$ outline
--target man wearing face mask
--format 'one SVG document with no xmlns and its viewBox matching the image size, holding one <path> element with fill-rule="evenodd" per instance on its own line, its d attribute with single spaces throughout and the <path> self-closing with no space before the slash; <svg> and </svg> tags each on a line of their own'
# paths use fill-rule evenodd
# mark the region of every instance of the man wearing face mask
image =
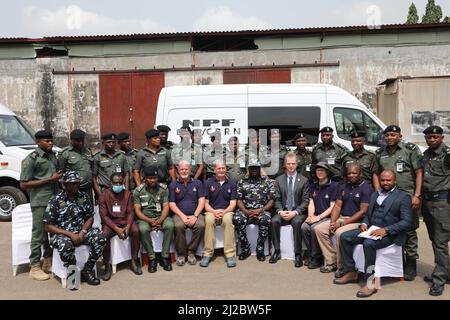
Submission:
<svg viewBox="0 0 450 320">
<path fill-rule="evenodd" d="M 139 262 L 138 255 L 140 244 L 140 238 L 139 229 L 134 220 L 134 211 L 132 203 L 132 194 L 125 188 L 124 179 L 121 173 L 112 173 L 111 180 L 112 187 L 104 191 L 101 195 L 99 201 L 99 209 L 103 227 L 102 231 L 107 240 L 106 246 L 103 251 L 103 258 L 105 269 L 102 279 L 106 281 L 110 279 L 112 274 L 112 269 L 110 261 L 110 239 L 116 235 L 122 240 L 125 240 L 129 235 L 131 240 L 131 269 L 136 275 L 141 275 L 142 271 Z"/>
</svg>

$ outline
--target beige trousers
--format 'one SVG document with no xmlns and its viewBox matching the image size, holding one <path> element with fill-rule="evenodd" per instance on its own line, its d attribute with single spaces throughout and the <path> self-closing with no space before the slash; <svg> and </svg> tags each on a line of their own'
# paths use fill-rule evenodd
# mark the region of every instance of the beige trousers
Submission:
<svg viewBox="0 0 450 320">
<path fill-rule="evenodd" d="M 232 223 L 233 212 L 226 212 L 223 217 L 221 225 L 223 229 L 224 237 L 224 253 L 226 258 L 235 256 L 235 234 L 233 222 Z M 203 255 L 205 256 L 212 257 L 214 253 L 215 243 L 215 230 L 216 222 L 214 214 L 210 212 L 205 212 L 205 225 L 204 246 Z"/>
<path fill-rule="evenodd" d="M 324 256 L 326 265 L 332 265 L 336 264 L 338 269 L 341 270 L 343 269 L 343 258 L 341 253 L 340 244 L 340 237 L 344 232 L 355 229 L 359 227 L 360 223 L 352 223 L 338 228 L 335 233 L 336 249 L 332 244 L 330 239 L 333 235 L 329 229 L 331 220 L 329 220 L 323 223 L 322 223 L 316 227 L 316 234 L 319 245 Z M 338 223 L 350 218 L 346 216 L 340 216 L 337 221 Z"/>
</svg>

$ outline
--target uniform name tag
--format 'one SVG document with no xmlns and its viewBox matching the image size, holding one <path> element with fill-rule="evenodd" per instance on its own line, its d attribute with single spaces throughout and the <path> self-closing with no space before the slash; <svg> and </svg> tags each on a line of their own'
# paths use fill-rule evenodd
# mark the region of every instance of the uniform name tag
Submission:
<svg viewBox="0 0 450 320">
<path fill-rule="evenodd" d="M 147 206 L 148 206 L 148 202 L 142 202 L 141 205 L 142 207 Z"/>
<path fill-rule="evenodd" d="M 192 159 L 191 161 L 191 165 L 196 165 L 195 159 Z"/>
<path fill-rule="evenodd" d="M 306 164 L 306 171 L 309 172 L 310 172 L 311 167 L 312 166 L 308 164 L 307 166 Z"/>
<path fill-rule="evenodd" d="M 112 205 L 114 206 L 111 208 L 113 208 L 113 212 L 120 212 L 120 206 L 116 205 Z"/>
<path fill-rule="evenodd" d="M 335 158 L 328 158 L 328 164 L 331 165 L 335 165 Z"/>
<path fill-rule="evenodd" d="M 121 173 L 122 172 L 122 168 L 120 167 L 116 167 L 116 171 L 117 173 Z"/>
<path fill-rule="evenodd" d="M 396 171 L 399 172 L 403 172 L 404 169 L 403 164 L 404 163 L 399 162 L 397 163 L 396 164 Z"/>
<path fill-rule="evenodd" d="M 161 210 L 161 205 L 158 201 L 158 203 L 156 203 L 156 210 L 157 212 L 161 212 L 162 208 Z"/>
</svg>

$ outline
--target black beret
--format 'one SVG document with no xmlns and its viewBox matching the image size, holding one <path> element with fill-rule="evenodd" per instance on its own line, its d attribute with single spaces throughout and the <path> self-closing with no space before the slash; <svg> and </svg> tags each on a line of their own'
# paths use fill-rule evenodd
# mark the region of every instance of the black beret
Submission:
<svg viewBox="0 0 450 320">
<path fill-rule="evenodd" d="M 123 140 L 130 139 L 129 133 L 127 132 L 122 132 L 117 135 L 117 140 L 121 141 Z"/>
<path fill-rule="evenodd" d="M 144 169 L 144 176 L 147 177 L 159 177 L 158 172 L 158 171 L 151 168 L 146 168 L 148 169 Z"/>
<path fill-rule="evenodd" d="M 71 131 L 70 135 L 70 139 L 84 139 L 86 134 L 83 130 L 78 129 L 74 129 L 76 130 Z"/>
<path fill-rule="evenodd" d="M 157 130 L 164 132 L 168 132 L 171 131 L 170 127 L 169 127 L 165 125 L 158 125 L 157 128 Z"/>
<path fill-rule="evenodd" d="M 389 132 L 394 132 L 401 133 L 401 130 L 399 126 L 393 125 L 389 125 L 383 132 L 383 134 L 385 134 Z"/>
<path fill-rule="evenodd" d="M 47 130 L 40 130 L 35 133 L 35 138 L 38 139 L 53 139 L 53 136 L 51 131 Z"/>
<path fill-rule="evenodd" d="M 366 136 L 366 132 L 364 131 L 354 130 L 350 132 L 349 137 L 352 138 L 357 138 L 364 137 Z"/>
<path fill-rule="evenodd" d="M 145 136 L 148 138 L 153 138 L 151 137 L 159 136 L 159 131 L 155 129 L 149 129 L 149 130 L 145 132 Z"/>
<path fill-rule="evenodd" d="M 117 139 L 117 135 L 114 133 L 107 133 L 103 135 L 102 138 L 104 140 L 115 140 Z"/>
<path fill-rule="evenodd" d="M 302 133 L 298 133 L 294 136 L 293 140 L 296 141 L 297 139 L 304 138 L 306 139 L 306 136 Z"/>
<path fill-rule="evenodd" d="M 327 127 L 324 127 L 319 131 L 320 133 L 325 132 L 332 132 L 334 131 L 331 127 L 325 126 Z"/>
<path fill-rule="evenodd" d="M 441 134 L 442 136 L 443 132 L 443 128 L 442 128 L 438 126 L 430 126 L 424 130 L 423 133 L 426 134 Z"/>
</svg>

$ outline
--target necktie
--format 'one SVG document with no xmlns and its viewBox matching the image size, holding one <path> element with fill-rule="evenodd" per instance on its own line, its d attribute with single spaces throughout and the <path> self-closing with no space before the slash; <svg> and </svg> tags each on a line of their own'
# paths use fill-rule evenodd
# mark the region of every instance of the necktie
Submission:
<svg viewBox="0 0 450 320">
<path fill-rule="evenodd" d="M 289 176 L 288 190 L 287 195 L 287 208 L 290 212 L 292 210 L 294 206 L 293 191 L 293 177 L 291 176 Z"/>
</svg>

